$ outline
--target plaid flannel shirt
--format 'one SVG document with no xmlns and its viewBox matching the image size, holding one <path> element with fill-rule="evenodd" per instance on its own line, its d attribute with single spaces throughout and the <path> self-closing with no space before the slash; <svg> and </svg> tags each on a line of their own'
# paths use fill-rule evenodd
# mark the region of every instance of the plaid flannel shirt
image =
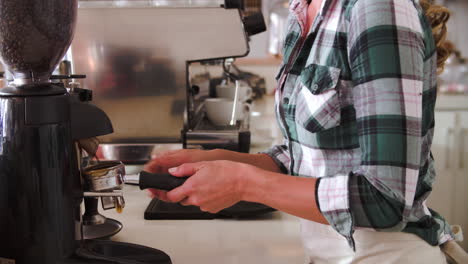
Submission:
<svg viewBox="0 0 468 264">
<path fill-rule="evenodd" d="M 436 49 L 430 25 L 418 3 L 411 0 L 325 0 L 310 30 L 305 33 L 308 0 L 290 0 L 290 15 L 283 53 L 284 59 L 278 78 L 278 88 L 276 94 L 276 115 L 285 140 L 284 145 L 276 146 L 265 152 L 289 175 L 319 178 L 315 192 L 319 208 L 332 227 L 347 239 L 350 245 L 354 248 L 353 231 L 357 228 L 370 228 L 378 231 L 409 232 L 417 235 L 432 245 L 442 244 L 453 237 L 449 226 L 441 216 L 426 206 L 425 202 L 431 191 L 435 176 L 434 163 L 430 150 L 434 125 L 434 109 L 436 97 Z"/>
</svg>

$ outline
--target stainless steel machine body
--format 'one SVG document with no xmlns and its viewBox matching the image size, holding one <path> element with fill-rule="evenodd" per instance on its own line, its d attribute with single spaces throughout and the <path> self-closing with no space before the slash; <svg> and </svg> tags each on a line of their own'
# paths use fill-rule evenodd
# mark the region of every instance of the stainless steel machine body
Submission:
<svg viewBox="0 0 468 264">
<path fill-rule="evenodd" d="M 181 143 L 183 139 L 181 132 L 186 127 L 194 109 L 190 104 L 191 97 L 187 91 L 190 67 L 190 62 L 211 59 L 246 56 L 249 52 L 248 37 L 244 27 L 244 22 L 239 9 L 229 9 L 210 6 L 215 1 L 200 1 L 198 6 L 181 6 L 181 1 L 175 1 L 173 6 L 162 1 L 143 1 L 129 2 L 124 5 L 117 5 L 118 1 L 82 1 L 78 11 L 79 18 L 74 41 L 70 51 L 74 71 L 86 74 L 87 78 L 83 81 L 83 87 L 94 91 L 94 103 L 107 112 L 113 122 L 116 133 L 101 138 L 102 143 Z"/>
</svg>

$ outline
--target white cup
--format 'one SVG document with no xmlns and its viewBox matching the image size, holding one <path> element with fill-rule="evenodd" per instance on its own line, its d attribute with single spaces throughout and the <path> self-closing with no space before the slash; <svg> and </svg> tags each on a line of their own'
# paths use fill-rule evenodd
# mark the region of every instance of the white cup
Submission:
<svg viewBox="0 0 468 264">
<path fill-rule="evenodd" d="M 225 98 L 206 98 L 205 101 L 205 107 L 207 116 L 210 121 L 216 126 L 221 126 L 230 125 L 232 115 L 233 107 L 233 100 Z M 249 105 L 241 103 L 242 102 L 237 102 L 235 120 L 242 120 L 249 110 Z"/>
<path fill-rule="evenodd" d="M 234 100 L 235 94 L 235 84 L 221 84 L 217 86 L 216 87 L 216 92 L 218 97 L 221 98 L 227 98 L 233 100 Z M 249 100 L 252 95 L 252 91 L 251 87 L 241 83 L 239 86 L 239 90 L 238 99 L 240 101 L 244 101 Z"/>
</svg>

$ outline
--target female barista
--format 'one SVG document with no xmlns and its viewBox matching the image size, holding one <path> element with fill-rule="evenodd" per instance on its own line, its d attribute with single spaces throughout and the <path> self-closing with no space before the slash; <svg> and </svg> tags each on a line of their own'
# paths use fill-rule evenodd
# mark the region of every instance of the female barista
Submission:
<svg viewBox="0 0 468 264">
<path fill-rule="evenodd" d="M 435 175 L 434 162 L 430 152 L 434 123 L 434 107 L 436 96 L 436 74 L 448 55 L 444 43 L 448 11 L 422 0 L 314 0 L 291 0 L 289 25 L 284 47 L 284 61 L 279 74 L 275 111 L 284 136 L 284 145 L 276 146 L 262 154 L 244 154 L 221 150 L 182 150 L 165 153 L 152 160 L 146 169 L 155 172 L 168 171 L 175 176 L 190 176 L 186 183 L 168 193 L 153 189 L 154 196 L 167 201 L 199 206 L 204 211 L 217 212 L 242 200 L 261 203 L 301 218 L 303 239 L 311 263 L 445 263 L 445 258 L 438 245 L 452 239 L 448 224 L 435 212 L 426 207 L 425 201 L 430 193 Z"/>
</svg>

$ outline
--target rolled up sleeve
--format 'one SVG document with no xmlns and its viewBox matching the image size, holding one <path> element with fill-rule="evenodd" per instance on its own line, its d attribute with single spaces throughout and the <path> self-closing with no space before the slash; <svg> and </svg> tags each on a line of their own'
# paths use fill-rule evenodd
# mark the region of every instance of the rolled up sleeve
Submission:
<svg viewBox="0 0 468 264">
<path fill-rule="evenodd" d="M 282 173 L 287 174 L 289 174 L 289 170 L 290 160 L 291 162 L 290 156 L 287 145 L 275 145 L 269 149 L 262 152 L 260 153 L 270 156 L 272 159 L 280 169 Z"/>
</svg>

